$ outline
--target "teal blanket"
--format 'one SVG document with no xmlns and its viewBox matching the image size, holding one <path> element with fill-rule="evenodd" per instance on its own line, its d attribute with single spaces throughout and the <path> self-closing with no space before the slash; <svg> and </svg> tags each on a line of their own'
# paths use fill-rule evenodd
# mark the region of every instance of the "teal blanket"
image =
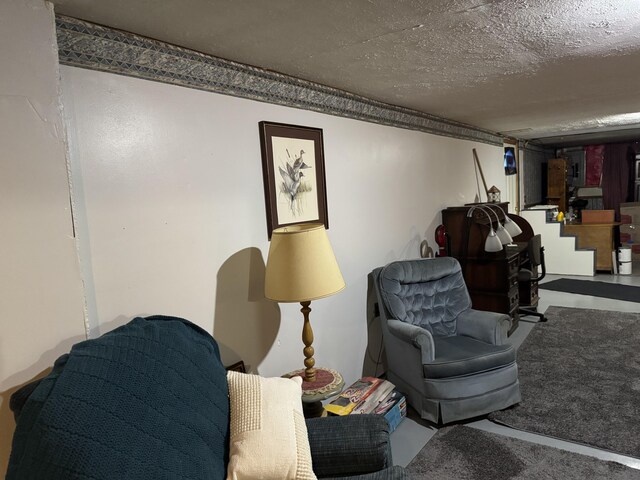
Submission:
<svg viewBox="0 0 640 480">
<path fill-rule="evenodd" d="M 226 372 L 220 361 L 218 345 L 208 333 L 186 320 L 173 317 L 154 316 L 136 319 L 98 338 L 75 344 L 70 353 L 59 358 L 48 376 L 16 393 L 12 401 L 17 423 L 6 480 L 42 479 L 53 480 L 85 479 L 98 480 L 131 479 L 150 480 L 175 479 L 212 480 L 225 478 L 228 458 L 229 410 Z"/>
</svg>

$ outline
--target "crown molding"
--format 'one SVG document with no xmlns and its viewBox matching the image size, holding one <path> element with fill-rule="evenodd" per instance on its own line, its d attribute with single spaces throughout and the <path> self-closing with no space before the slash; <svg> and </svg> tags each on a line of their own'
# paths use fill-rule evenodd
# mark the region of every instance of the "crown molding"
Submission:
<svg viewBox="0 0 640 480">
<path fill-rule="evenodd" d="M 406 129 L 494 145 L 503 145 L 503 138 L 495 133 L 406 108 L 387 104 L 326 86 L 285 75 L 207 55 L 130 33 L 117 30 L 64 16 L 56 16 L 56 25 L 59 60 L 61 64 L 90 69 L 192 88 L 259 101 Z"/>
</svg>

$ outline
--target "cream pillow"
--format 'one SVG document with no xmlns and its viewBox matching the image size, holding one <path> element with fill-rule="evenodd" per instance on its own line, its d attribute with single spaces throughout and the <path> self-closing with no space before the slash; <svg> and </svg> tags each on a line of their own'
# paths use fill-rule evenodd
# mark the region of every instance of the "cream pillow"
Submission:
<svg viewBox="0 0 640 480">
<path fill-rule="evenodd" d="M 316 480 L 313 470 L 307 430 L 302 410 L 301 395 L 302 377 L 284 378 L 268 378 L 232 371 L 227 372 L 230 402 L 230 457 L 227 472 L 227 480 L 268 479 Z"/>
</svg>

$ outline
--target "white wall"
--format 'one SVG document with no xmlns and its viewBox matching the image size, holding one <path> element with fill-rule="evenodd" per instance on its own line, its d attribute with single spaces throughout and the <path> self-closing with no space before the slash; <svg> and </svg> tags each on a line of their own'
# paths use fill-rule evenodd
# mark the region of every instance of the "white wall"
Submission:
<svg viewBox="0 0 640 480">
<path fill-rule="evenodd" d="M 575 236 L 561 236 L 561 224 L 557 222 L 546 222 L 546 211 L 539 209 L 529 209 L 521 211 L 520 215 L 529 222 L 534 232 L 541 235 L 543 245 L 545 249 L 545 260 L 546 272 L 550 274 L 595 276 L 595 250 L 577 250 L 577 242 Z"/>
<path fill-rule="evenodd" d="M 317 364 L 338 369 L 349 383 L 361 375 L 367 342 L 367 274 L 374 268 L 396 259 L 417 257 L 423 238 L 436 250 L 433 234 L 443 207 L 474 201 L 476 190 L 472 148 L 477 148 L 488 183 L 504 190 L 503 148 L 415 132 L 73 67 L 62 67 L 63 96 L 71 142 L 71 164 L 74 196 L 92 333 L 99 334 L 139 314 L 161 313 L 186 317 L 213 333 L 221 346 L 227 364 L 240 358 L 262 375 L 278 375 L 302 366 L 301 317 L 298 304 L 277 305 L 263 299 L 264 264 L 268 250 L 258 125 L 261 119 L 323 128 L 326 163 L 330 238 L 348 287 L 342 293 L 312 303 L 311 322 L 314 328 Z"/>
<path fill-rule="evenodd" d="M 324 128 L 330 227 L 329 234 L 348 286 L 341 294 L 312 303 L 317 364 L 339 369 L 349 383 L 361 375 L 369 332 L 367 321 L 367 272 L 393 259 L 417 257 L 419 242 L 425 238 L 434 249 L 433 231 L 440 222 L 440 208 L 473 201 L 476 189 L 471 149 L 477 148 L 488 183 L 504 189 L 501 147 L 494 147 L 134 79 L 67 67 L 63 68 L 64 108 L 69 126 L 75 226 L 72 220 L 65 151 L 65 127 L 60 115 L 58 66 L 52 9 L 40 0 L 5 0 L 0 3 L 0 59 L 5 67 L 0 75 L 0 192 L 1 251 L 0 410 L 0 471 L 5 471 L 14 423 L 7 403 L 11 393 L 46 369 L 84 335 L 85 296 L 92 336 L 105 332 L 139 314 L 161 313 L 184 316 L 205 327 L 219 340 L 227 363 L 242 357 L 254 371 L 274 376 L 302 365 L 301 316 L 296 305 L 276 305 L 263 298 L 264 263 L 267 246 L 258 128 L 260 119 Z M 79 267 L 74 234 L 78 234 Z"/>
<path fill-rule="evenodd" d="M 9 396 L 21 385 L 29 381 L 48 368 L 59 355 L 68 351 L 72 344 L 85 338 L 82 288 L 73 232 L 66 165 L 64 127 L 60 110 L 57 54 L 52 9 L 42 1 L 3 0 L 0 5 L 0 147 L 0 275 L 0 472 L 6 471 L 14 422 L 9 407 Z"/>
</svg>

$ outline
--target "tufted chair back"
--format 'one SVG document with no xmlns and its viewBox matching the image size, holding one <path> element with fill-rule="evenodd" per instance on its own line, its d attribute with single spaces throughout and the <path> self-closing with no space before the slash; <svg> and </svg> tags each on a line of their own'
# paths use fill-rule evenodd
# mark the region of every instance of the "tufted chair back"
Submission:
<svg viewBox="0 0 640 480">
<path fill-rule="evenodd" d="M 408 260 L 392 262 L 382 269 L 380 276 L 380 292 L 384 306 L 393 318 L 424 328 L 437 337 L 456 335 L 456 319 L 461 312 L 471 308 L 471 303 L 459 263 L 454 257 L 438 257 L 433 259 Z"/>
</svg>

